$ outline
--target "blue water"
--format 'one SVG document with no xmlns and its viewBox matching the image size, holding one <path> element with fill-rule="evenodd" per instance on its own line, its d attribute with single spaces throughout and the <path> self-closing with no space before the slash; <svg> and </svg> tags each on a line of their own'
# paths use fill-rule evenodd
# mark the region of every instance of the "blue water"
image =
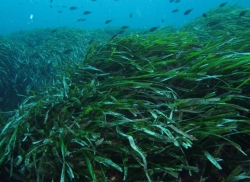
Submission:
<svg viewBox="0 0 250 182">
<path fill-rule="evenodd" d="M 218 7 L 221 3 L 228 2 L 227 5 L 238 4 L 249 9 L 250 5 L 250 1 L 248 0 L 180 0 L 180 3 L 173 2 L 171 3 L 167 0 L 99 0 L 94 1 L 88 0 L 53 0 L 53 3 L 48 0 L 1 0 L 0 5 L 0 34 L 7 34 L 15 31 L 24 30 L 28 30 L 36 28 L 59 27 L 61 26 L 76 27 L 87 29 L 91 29 L 126 25 L 132 28 L 149 28 L 155 26 L 160 26 L 171 25 L 179 27 L 199 16 L 203 13 L 214 7 Z M 193 11 L 189 15 L 185 16 L 183 14 L 184 11 L 193 7 Z M 88 15 L 82 15 L 85 10 L 93 11 Z M 80 18 L 86 18 L 86 21 L 82 22 L 76 22 Z M 113 19 L 111 23 L 107 24 L 103 23 L 109 19 Z M 77 10 L 68 10 L 72 6 L 76 6 Z M 172 11 L 177 8 L 180 12 L 172 13 Z M 63 11 L 60 14 L 59 11 Z M 130 16 L 132 13 L 132 19 Z"/>
</svg>

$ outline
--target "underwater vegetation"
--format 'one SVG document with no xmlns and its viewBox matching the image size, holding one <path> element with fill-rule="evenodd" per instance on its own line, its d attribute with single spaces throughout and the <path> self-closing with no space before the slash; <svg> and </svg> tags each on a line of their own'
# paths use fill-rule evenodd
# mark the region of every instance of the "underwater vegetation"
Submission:
<svg viewBox="0 0 250 182">
<path fill-rule="evenodd" d="M 0 75 L 1 79 L 0 86 L 0 110 L 5 111 L 10 111 L 17 108 L 17 107 L 23 100 L 27 96 L 36 90 L 41 90 L 52 83 L 55 79 L 67 65 L 77 61 L 82 62 L 86 52 L 87 47 L 90 42 L 98 42 L 106 40 L 110 38 L 110 36 L 114 34 L 114 30 L 110 29 L 104 30 L 88 31 L 77 29 L 62 27 L 60 28 L 37 29 L 27 32 L 23 31 L 12 34 L 6 37 L 0 37 L 1 42 L 0 45 Z"/>
<path fill-rule="evenodd" d="M 147 33 L 131 33 L 124 36 L 115 36 L 107 38 L 102 43 L 94 42 L 88 46 L 79 44 L 79 48 L 65 46 L 58 52 L 69 57 L 60 57 L 60 63 L 63 67 L 56 66 L 52 72 L 55 82 L 48 81 L 46 86 L 26 97 L 15 112 L 2 127 L 0 134 L 0 177 L 6 181 L 62 181 L 165 181 L 191 182 L 219 181 L 223 182 L 240 181 L 248 181 L 250 177 L 250 101 L 250 54 L 249 25 L 249 17 L 247 13 L 242 17 L 238 17 L 239 13 L 247 10 L 232 6 L 227 6 L 227 11 L 219 14 L 214 12 L 221 10 L 214 9 L 206 13 L 207 17 L 202 17 L 187 25 L 177 32 L 169 31 L 170 27 L 161 28 Z M 217 25 L 207 28 L 207 23 L 218 19 L 226 20 Z M 68 49 L 75 51 L 83 51 L 78 55 L 72 54 Z M 46 53 L 46 60 L 53 58 L 53 54 Z M 38 46 L 38 50 L 35 55 L 40 52 L 43 46 Z M 53 34 L 60 33 L 58 29 Z M 53 40 L 48 46 L 54 44 Z M 41 76 L 39 72 L 35 77 Z M 45 50 L 53 50 L 52 47 Z M 71 60 L 69 65 L 67 59 Z"/>
</svg>

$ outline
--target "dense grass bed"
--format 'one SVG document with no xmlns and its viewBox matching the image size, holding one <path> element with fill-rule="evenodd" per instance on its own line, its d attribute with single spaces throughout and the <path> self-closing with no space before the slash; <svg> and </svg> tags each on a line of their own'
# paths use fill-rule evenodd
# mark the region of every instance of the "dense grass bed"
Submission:
<svg viewBox="0 0 250 182">
<path fill-rule="evenodd" d="M 49 36 L 52 44 L 33 46 L 35 55 L 39 56 L 36 49 L 45 51 L 33 62 L 29 51 L 29 59 L 18 59 L 22 64 L 21 69 L 27 70 L 22 77 L 34 75 L 37 80 L 32 80 L 19 89 L 29 92 L 23 95 L 24 99 L 8 120 L 1 118 L 2 127 L 0 137 L 0 177 L 6 181 L 148 181 L 180 181 L 184 182 L 219 181 L 227 182 L 236 181 L 248 181 L 250 177 L 250 143 L 250 84 L 250 43 L 249 16 L 239 17 L 238 14 L 244 10 L 232 5 L 222 9 L 214 9 L 207 13 L 210 17 L 196 20 L 176 32 L 170 27 L 165 27 L 154 32 L 142 33 L 129 31 L 123 35 L 117 34 L 113 36 L 106 32 L 102 39 L 92 40 L 94 33 L 76 31 L 78 36 L 74 45 L 61 47 Z M 10 55 L 1 50 L 2 59 L 0 68 L 18 69 L 10 62 Z M 8 46 L 20 46 L 8 38 L 1 49 L 9 50 Z M 211 26 L 210 22 L 218 19 L 227 20 Z M 80 43 L 80 37 L 88 37 L 86 45 Z M 12 82 L 2 81 L 1 90 Z M 59 29 L 56 33 L 60 36 L 65 29 Z M 7 78 L 9 71 L 0 72 Z M 33 71 L 43 69 L 47 74 Z M 31 84 L 36 90 L 26 89 Z M 45 64 L 51 70 L 44 69 Z M 28 60 L 28 65 L 22 66 Z"/>
</svg>

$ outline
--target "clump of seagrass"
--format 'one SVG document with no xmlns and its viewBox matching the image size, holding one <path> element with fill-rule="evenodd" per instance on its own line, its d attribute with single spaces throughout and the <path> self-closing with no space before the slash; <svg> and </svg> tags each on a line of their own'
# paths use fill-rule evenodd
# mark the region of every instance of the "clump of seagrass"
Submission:
<svg viewBox="0 0 250 182">
<path fill-rule="evenodd" d="M 64 74 L 63 71 L 68 64 L 74 66 L 78 62 L 82 62 L 82 58 L 85 56 L 87 47 L 90 41 L 95 41 L 96 42 L 110 38 L 109 34 L 103 30 L 101 32 L 104 34 L 100 34 L 100 30 L 92 31 L 88 31 L 80 29 L 73 29 L 62 27 L 52 29 L 51 28 L 45 29 L 36 29 L 29 31 L 16 32 L 4 37 L 0 37 L 1 42 L 0 45 L 0 75 L 1 79 L 0 86 L 0 110 L 6 112 L 17 108 L 27 95 L 28 96 L 36 90 L 42 90 L 51 85 L 55 78 L 59 75 Z"/>
<path fill-rule="evenodd" d="M 249 144 L 249 98 L 248 94 L 250 77 L 249 66 L 249 54 L 240 51 L 244 45 L 237 41 L 228 42 L 226 34 L 223 38 L 208 42 L 202 42 L 190 33 L 181 32 L 177 33 L 167 33 L 163 31 L 158 31 L 154 33 L 143 35 L 132 35 L 121 38 L 116 38 L 103 45 L 90 46 L 84 61 L 73 68 L 67 70 L 64 75 L 58 78 L 54 86 L 50 88 L 45 92 L 26 99 L 14 116 L 2 130 L 0 137 L 0 163 L 1 175 L 6 179 L 28 181 L 174 181 L 178 178 L 182 180 L 188 179 L 193 181 L 203 179 L 209 179 L 217 182 L 222 176 L 227 182 L 239 179 L 249 179 Z M 228 51 L 230 47 L 235 49 L 235 53 Z"/>
</svg>

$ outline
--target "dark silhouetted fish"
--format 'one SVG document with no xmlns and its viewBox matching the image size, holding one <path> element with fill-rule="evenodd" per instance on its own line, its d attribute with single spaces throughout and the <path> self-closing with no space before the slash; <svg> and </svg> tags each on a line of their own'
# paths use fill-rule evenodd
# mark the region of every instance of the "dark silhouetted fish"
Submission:
<svg viewBox="0 0 250 182">
<path fill-rule="evenodd" d="M 84 11 L 83 14 L 86 15 L 93 13 L 90 11 Z"/>
<path fill-rule="evenodd" d="M 68 54 L 72 52 L 74 50 L 70 49 L 65 49 L 67 50 L 63 51 L 63 54 Z"/>
<path fill-rule="evenodd" d="M 53 0 L 50 0 L 50 2 L 53 2 Z"/>
<path fill-rule="evenodd" d="M 129 17 L 132 18 L 132 13 L 130 13 Z"/>
<path fill-rule="evenodd" d="M 59 9 L 58 13 L 62 13 L 61 9 L 60 11 Z"/>
<path fill-rule="evenodd" d="M 218 6 L 221 7 L 222 7 L 226 5 L 228 3 L 226 2 L 223 3 Z"/>
<path fill-rule="evenodd" d="M 184 15 L 188 15 L 193 9 L 189 9 L 185 11 L 184 14 Z"/>
<path fill-rule="evenodd" d="M 164 19 L 162 19 L 161 22 L 164 22 Z"/>
<path fill-rule="evenodd" d="M 174 0 L 169 0 L 170 3 L 174 2 Z"/>
<path fill-rule="evenodd" d="M 79 9 L 75 6 L 72 6 L 68 9 L 73 10 Z"/>
<path fill-rule="evenodd" d="M 97 1 L 95 0 L 90 0 L 93 1 Z"/>
<path fill-rule="evenodd" d="M 201 15 L 206 18 L 208 16 L 206 15 L 208 14 L 204 13 Z"/>
<path fill-rule="evenodd" d="M 86 19 L 81 18 L 77 20 L 78 22 L 82 21 L 82 22 L 86 20 Z"/>
<path fill-rule="evenodd" d="M 207 22 L 207 27 L 212 27 L 219 24 L 219 21 L 212 21 L 208 23 Z"/>
<path fill-rule="evenodd" d="M 246 10 L 242 11 L 239 15 L 239 17 L 241 17 L 245 15 L 248 10 Z"/>
<path fill-rule="evenodd" d="M 116 38 L 118 35 L 118 33 L 115 34 L 108 40 L 109 42 Z"/>
<path fill-rule="evenodd" d="M 176 9 L 172 10 L 172 13 L 175 13 L 179 11 L 179 9 Z"/>
<path fill-rule="evenodd" d="M 59 29 L 54 29 L 50 31 L 52 32 L 50 33 L 54 33 Z"/>
<path fill-rule="evenodd" d="M 106 19 L 105 24 L 109 24 L 112 20 L 107 20 Z"/>
<path fill-rule="evenodd" d="M 89 40 L 88 44 L 92 44 L 94 41 L 94 39 L 90 39 L 90 42 Z"/>
<path fill-rule="evenodd" d="M 125 29 L 120 30 L 117 34 L 117 35 L 120 34 L 124 33 Z"/>
<path fill-rule="evenodd" d="M 129 28 L 129 26 L 122 26 L 121 29 L 125 29 Z"/>
<path fill-rule="evenodd" d="M 149 32 L 153 32 L 159 28 L 155 26 L 156 27 L 152 27 L 149 31 Z"/>
<path fill-rule="evenodd" d="M 181 1 L 179 0 L 175 0 L 175 3 L 179 3 Z"/>
</svg>

